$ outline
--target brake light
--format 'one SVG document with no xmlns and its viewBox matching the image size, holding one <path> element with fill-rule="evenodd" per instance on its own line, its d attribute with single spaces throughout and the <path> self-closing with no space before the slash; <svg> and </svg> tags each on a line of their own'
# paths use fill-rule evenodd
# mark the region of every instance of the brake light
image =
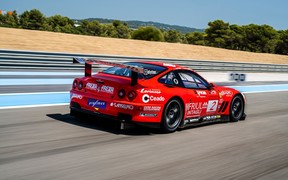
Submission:
<svg viewBox="0 0 288 180">
<path fill-rule="evenodd" d="M 82 90 L 83 86 L 83 82 L 81 80 L 78 85 L 78 89 L 81 90 Z"/>
<path fill-rule="evenodd" d="M 118 97 L 121 99 L 125 97 L 126 93 L 124 89 L 122 89 L 118 91 Z"/>
<path fill-rule="evenodd" d="M 130 91 L 129 93 L 128 91 L 127 97 L 130 101 L 134 100 L 136 98 L 137 94 L 135 91 Z"/>
<path fill-rule="evenodd" d="M 72 85 L 73 89 L 77 88 L 78 84 L 77 80 L 74 80 L 73 83 L 73 87 Z"/>
</svg>

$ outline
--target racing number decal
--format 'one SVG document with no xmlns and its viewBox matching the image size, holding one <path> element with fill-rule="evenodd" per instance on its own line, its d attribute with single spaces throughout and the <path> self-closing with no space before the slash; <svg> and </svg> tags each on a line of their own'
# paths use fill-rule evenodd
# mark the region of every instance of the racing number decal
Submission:
<svg viewBox="0 0 288 180">
<path fill-rule="evenodd" d="M 215 112 L 217 108 L 218 104 L 218 100 L 210 100 L 209 102 L 208 100 L 207 112 Z"/>
</svg>

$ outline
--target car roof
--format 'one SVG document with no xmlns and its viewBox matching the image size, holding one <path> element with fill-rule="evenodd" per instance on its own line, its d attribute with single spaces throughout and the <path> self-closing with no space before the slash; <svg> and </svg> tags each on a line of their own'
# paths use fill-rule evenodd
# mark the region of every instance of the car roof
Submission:
<svg viewBox="0 0 288 180">
<path fill-rule="evenodd" d="M 150 64 L 154 65 L 161 66 L 165 67 L 169 69 L 174 69 L 172 70 L 177 69 L 182 69 L 193 70 L 187 67 L 185 67 L 172 63 L 161 62 L 149 61 L 139 61 L 134 63 L 141 63 Z"/>
</svg>

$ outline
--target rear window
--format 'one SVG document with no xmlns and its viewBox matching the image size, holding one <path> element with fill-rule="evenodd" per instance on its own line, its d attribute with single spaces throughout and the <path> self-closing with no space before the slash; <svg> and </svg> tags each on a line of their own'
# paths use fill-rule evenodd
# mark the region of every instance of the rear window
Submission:
<svg viewBox="0 0 288 180">
<path fill-rule="evenodd" d="M 138 78 L 143 79 L 148 79 L 153 77 L 160 73 L 161 73 L 167 69 L 166 67 L 154 65 L 152 64 L 141 63 L 137 62 L 129 62 L 127 63 L 123 63 L 126 65 L 130 65 L 140 67 L 144 69 L 144 74 L 140 73 L 138 73 Z M 112 67 L 103 71 L 104 73 L 116 75 L 120 76 L 131 77 L 131 70 L 130 70 L 126 68 L 116 67 Z"/>
</svg>

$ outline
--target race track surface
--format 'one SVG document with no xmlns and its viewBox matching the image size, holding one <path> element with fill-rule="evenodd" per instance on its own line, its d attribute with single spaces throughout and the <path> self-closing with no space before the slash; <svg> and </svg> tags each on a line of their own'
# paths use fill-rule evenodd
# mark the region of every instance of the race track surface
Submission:
<svg viewBox="0 0 288 180">
<path fill-rule="evenodd" d="M 161 134 L 154 130 L 139 127 L 122 131 L 117 128 L 118 123 L 102 121 L 109 121 L 102 119 L 96 121 L 86 120 L 80 120 L 69 116 L 68 106 L 57 106 L 0 110 L 0 179 L 25 179 L 29 180 L 48 179 L 157 179 L 260 179 L 288 179 L 288 92 L 278 92 L 276 93 L 267 93 L 247 94 L 248 103 L 247 112 L 247 120 L 236 123 L 221 123 L 185 129 L 171 134 Z"/>
</svg>

